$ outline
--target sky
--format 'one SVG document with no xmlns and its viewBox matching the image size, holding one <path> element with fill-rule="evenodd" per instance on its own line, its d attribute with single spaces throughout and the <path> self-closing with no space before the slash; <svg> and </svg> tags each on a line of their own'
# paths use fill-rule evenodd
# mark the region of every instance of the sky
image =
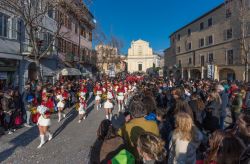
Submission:
<svg viewBox="0 0 250 164">
<path fill-rule="evenodd" d="M 107 36 L 113 35 L 122 40 L 124 45 L 121 52 L 126 55 L 131 44 L 131 41 L 141 39 L 149 42 L 154 52 L 161 53 L 163 52 L 163 50 L 169 47 L 169 37 L 172 33 L 195 19 L 205 13 L 209 11 L 223 2 L 225 0 L 94 0 L 90 7 L 90 9 L 94 16 L 96 20 L 98 25 Z"/>
</svg>

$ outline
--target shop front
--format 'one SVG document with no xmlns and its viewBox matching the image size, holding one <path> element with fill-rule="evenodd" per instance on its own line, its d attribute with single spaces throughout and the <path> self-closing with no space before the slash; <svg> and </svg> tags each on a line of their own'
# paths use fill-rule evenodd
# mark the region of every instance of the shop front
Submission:
<svg viewBox="0 0 250 164">
<path fill-rule="evenodd" d="M 13 87 L 18 86 L 18 70 L 19 62 L 18 60 L 10 59 L 0 58 L 0 90 L 3 90 L 8 87 Z"/>
</svg>

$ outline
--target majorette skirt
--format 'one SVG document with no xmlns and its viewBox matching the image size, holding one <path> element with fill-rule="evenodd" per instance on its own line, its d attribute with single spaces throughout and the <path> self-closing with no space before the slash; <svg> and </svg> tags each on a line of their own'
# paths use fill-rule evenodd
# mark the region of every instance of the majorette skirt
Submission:
<svg viewBox="0 0 250 164">
<path fill-rule="evenodd" d="M 41 126 L 51 126 L 51 120 L 49 118 L 45 118 L 41 115 L 38 120 L 38 125 Z"/>
<path fill-rule="evenodd" d="M 123 99 L 124 101 L 124 94 L 118 94 L 117 99 L 122 101 Z"/>
<path fill-rule="evenodd" d="M 113 109 L 114 106 L 112 105 L 114 104 L 108 101 L 107 100 L 104 104 L 104 108 L 107 109 Z"/>
<path fill-rule="evenodd" d="M 61 101 L 60 100 L 57 104 L 57 107 L 60 108 L 64 108 L 65 104 Z"/>
<path fill-rule="evenodd" d="M 101 99 L 100 95 L 96 95 L 95 100 L 98 100 L 96 101 L 100 100 L 101 100 Z"/>
<path fill-rule="evenodd" d="M 85 114 L 86 112 L 84 108 L 82 107 L 84 106 L 80 106 L 79 109 L 79 114 Z"/>
</svg>

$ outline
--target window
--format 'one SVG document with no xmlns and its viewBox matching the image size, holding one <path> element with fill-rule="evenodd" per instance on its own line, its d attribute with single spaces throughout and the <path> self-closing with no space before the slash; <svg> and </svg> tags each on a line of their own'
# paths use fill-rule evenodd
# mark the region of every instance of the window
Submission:
<svg viewBox="0 0 250 164">
<path fill-rule="evenodd" d="M 8 35 L 8 19 L 9 17 L 7 15 L 0 13 L 0 36 L 5 37 L 9 36 Z"/>
<path fill-rule="evenodd" d="M 188 29 L 188 36 L 192 35 L 191 34 L 191 29 Z"/>
<path fill-rule="evenodd" d="M 228 50 L 227 53 L 227 63 L 228 65 L 232 65 L 233 63 L 234 58 L 233 55 L 233 50 Z"/>
<path fill-rule="evenodd" d="M 190 41 L 187 45 L 187 50 L 191 50 L 192 49 L 192 45 Z"/>
<path fill-rule="evenodd" d="M 78 34 L 78 26 L 79 25 L 75 24 L 75 33 Z"/>
<path fill-rule="evenodd" d="M 189 64 L 192 64 L 192 58 L 189 58 Z"/>
<path fill-rule="evenodd" d="M 138 64 L 138 70 L 141 71 L 142 71 L 142 64 Z"/>
<path fill-rule="evenodd" d="M 181 67 L 182 63 L 180 59 L 178 62 L 179 63 L 179 67 Z"/>
<path fill-rule="evenodd" d="M 89 41 L 92 42 L 92 32 L 90 32 L 89 35 Z"/>
<path fill-rule="evenodd" d="M 203 30 L 204 28 L 204 22 L 201 22 L 200 25 L 200 30 Z"/>
<path fill-rule="evenodd" d="M 18 27 L 17 19 L 16 18 L 12 18 L 14 19 L 11 19 L 11 26 L 10 31 L 11 29 L 11 34 L 10 38 L 13 39 L 17 39 Z"/>
<path fill-rule="evenodd" d="M 139 46 L 138 49 L 138 55 L 142 55 L 143 54 L 142 50 L 142 46 Z"/>
<path fill-rule="evenodd" d="M 204 56 L 201 56 L 201 66 L 204 66 L 205 64 L 205 60 Z"/>
<path fill-rule="evenodd" d="M 229 40 L 227 39 L 232 39 L 232 27 L 231 29 L 227 29 L 226 32 L 226 39 Z"/>
<path fill-rule="evenodd" d="M 53 6 L 49 5 L 48 8 L 48 17 L 53 18 Z"/>
<path fill-rule="evenodd" d="M 213 57 L 213 53 L 209 53 L 208 56 L 208 61 L 209 63 L 213 62 L 214 58 Z"/>
<path fill-rule="evenodd" d="M 232 13 L 231 8 L 227 8 L 226 11 L 226 18 L 227 18 L 231 17 Z"/>
<path fill-rule="evenodd" d="M 208 20 L 208 27 L 212 26 L 213 24 L 213 20 L 214 19 L 210 18 Z"/>
<path fill-rule="evenodd" d="M 213 43 L 213 36 L 211 35 L 207 37 L 207 45 L 212 45 Z"/>
<path fill-rule="evenodd" d="M 200 38 L 202 39 L 199 39 L 199 47 L 204 47 L 204 38 Z"/>
<path fill-rule="evenodd" d="M 180 34 L 177 35 L 177 40 L 180 41 Z"/>
<path fill-rule="evenodd" d="M 177 49 L 177 53 L 180 53 L 180 46 L 178 46 Z"/>
<path fill-rule="evenodd" d="M 246 26 L 247 35 L 250 35 L 250 22 L 248 22 L 247 21 Z"/>
</svg>

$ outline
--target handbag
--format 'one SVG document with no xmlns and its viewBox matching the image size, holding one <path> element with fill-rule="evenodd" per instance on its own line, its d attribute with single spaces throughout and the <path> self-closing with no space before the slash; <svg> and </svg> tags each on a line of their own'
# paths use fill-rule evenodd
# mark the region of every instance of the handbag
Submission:
<svg viewBox="0 0 250 164">
<path fill-rule="evenodd" d="M 15 117 L 15 124 L 16 126 L 20 126 L 22 123 L 22 119 L 20 115 L 19 115 Z"/>
</svg>

